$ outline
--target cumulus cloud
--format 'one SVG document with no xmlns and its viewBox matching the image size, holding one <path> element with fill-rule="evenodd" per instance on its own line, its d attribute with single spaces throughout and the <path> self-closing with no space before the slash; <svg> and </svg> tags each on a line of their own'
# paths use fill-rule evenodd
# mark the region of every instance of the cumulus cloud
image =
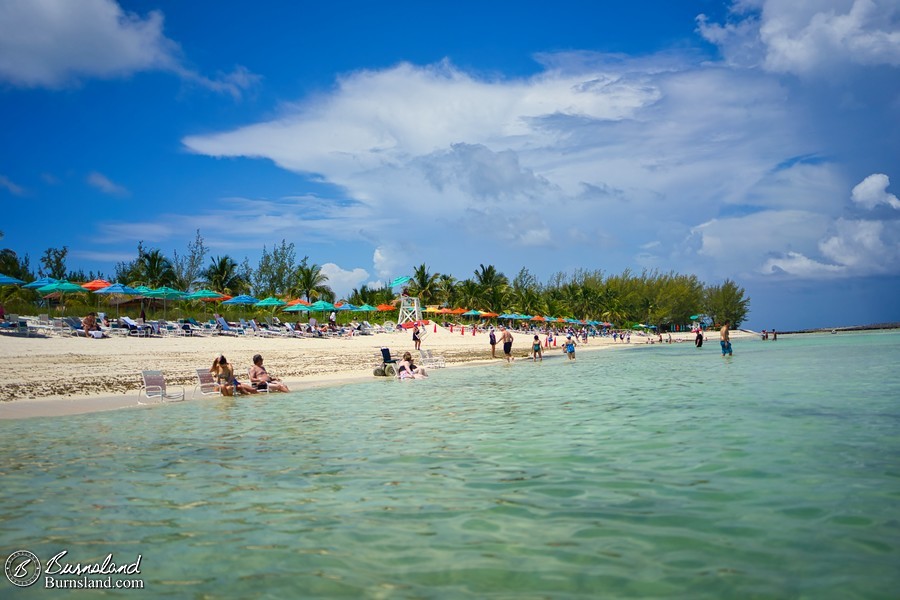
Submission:
<svg viewBox="0 0 900 600">
<path fill-rule="evenodd" d="M 872 209 L 882 204 L 888 205 L 896 209 L 900 209 L 900 200 L 893 194 L 886 192 L 890 182 L 888 175 L 877 173 L 868 176 L 861 182 L 854 187 L 851 194 L 851 198 L 853 202 L 867 209 Z"/>
<path fill-rule="evenodd" d="M 16 0 L 0 4 L 0 79 L 17 86 L 59 88 L 71 85 L 85 78 L 113 78 L 124 77 L 136 72 L 156 70 L 172 72 L 186 80 L 204 87 L 237 96 L 259 79 L 241 66 L 233 72 L 210 79 L 183 65 L 179 44 L 165 36 L 163 29 L 164 18 L 160 11 L 151 11 L 145 17 L 125 11 L 113 0 L 81 0 L 74 2 L 63 0 Z"/>
<path fill-rule="evenodd" d="M 345 298 L 353 288 L 357 287 L 369 277 L 369 273 L 365 269 L 359 268 L 355 268 L 351 270 L 346 270 L 333 263 L 324 263 L 321 268 L 322 273 L 328 276 L 328 280 L 327 284 L 335 293 L 337 298 Z"/>
<path fill-rule="evenodd" d="M 86 179 L 89 185 L 98 189 L 106 194 L 119 197 L 124 197 L 130 195 L 130 192 L 124 187 L 111 181 L 109 178 L 102 174 L 97 172 L 91 172 Z"/>
<path fill-rule="evenodd" d="M 717 216 L 715 206 L 746 203 L 748 193 L 771 179 L 765 198 L 791 175 L 811 186 L 833 181 L 831 165 L 805 166 L 818 172 L 804 180 L 797 169 L 781 169 L 781 183 L 771 174 L 789 157 L 814 155 L 810 140 L 794 133 L 796 119 L 785 107 L 783 90 L 774 82 L 717 69 L 701 69 L 667 55 L 663 67 L 648 61 L 583 54 L 541 58 L 549 67 L 529 78 L 492 80 L 462 72 L 447 61 L 426 67 L 403 64 L 383 70 L 344 74 L 332 92 L 289 105 L 275 118 L 224 132 L 185 137 L 188 150 L 209 156 L 267 158 L 285 169 L 317 177 L 340 188 L 353 203 L 326 223 L 337 237 L 347 232 L 372 244 L 374 272 L 386 281 L 409 266 L 409 256 L 430 256 L 429 249 L 452 247 L 458 260 L 484 261 L 483 245 L 503 242 L 508 252 L 523 251 L 520 261 L 552 261 L 539 250 L 581 243 L 610 249 L 620 237 L 610 223 L 627 223 L 629 236 L 674 243 L 670 225 L 688 215 L 701 221 Z M 570 235 L 571 223 L 578 223 L 578 235 Z M 794 190 L 797 203 L 807 194 Z"/>
<path fill-rule="evenodd" d="M 703 37 L 720 48 L 726 60 L 733 64 L 744 66 L 760 66 L 769 71 L 802 75 L 824 75 L 851 65 L 900 67 L 900 8 L 895 0 L 832 0 L 824 2 L 799 2 L 795 0 L 755 0 L 735 2 L 732 7 L 731 19 L 725 23 L 713 23 L 704 15 L 698 16 L 698 30 Z"/>
</svg>

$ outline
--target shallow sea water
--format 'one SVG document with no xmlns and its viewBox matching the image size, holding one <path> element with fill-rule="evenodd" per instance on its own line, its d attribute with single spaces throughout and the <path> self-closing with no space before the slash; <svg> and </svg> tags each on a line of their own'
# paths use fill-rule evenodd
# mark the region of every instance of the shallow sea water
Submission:
<svg viewBox="0 0 900 600">
<path fill-rule="evenodd" d="M 698 350 L 689 343 L 579 354 L 573 363 L 556 354 L 543 362 L 434 371 L 428 381 L 383 381 L 285 395 L 201 400 L 150 408 L 59 418 L 0 422 L 0 558 L 24 548 L 44 559 L 66 548 L 72 561 L 99 562 L 111 551 L 123 563 L 142 553 L 141 578 L 152 597 L 293 598 L 897 598 L 900 579 L 900 333 L 783 336 L 776 342 L 736 340 L 734 358 L 721 358 L 717 342 Z M 34 597 L 37 588 L 16 588 L 0 579 L 0 596 Z M 107 591 L 108 596 L 129 597 L 140 591 Z"/>
</svg>

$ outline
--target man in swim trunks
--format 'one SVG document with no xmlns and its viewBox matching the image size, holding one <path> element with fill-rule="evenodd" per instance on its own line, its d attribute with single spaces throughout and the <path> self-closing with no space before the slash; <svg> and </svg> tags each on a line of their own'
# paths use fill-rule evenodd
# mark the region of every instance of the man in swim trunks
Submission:
<svg viewBox="0 0 900 600">
<path fill-rule="evenodd" d="M 500 340 L 503 344 L 503 351 L 507 362 L 511 362 L 513 359 L 511 355 L 511 350 L 513 341 L 513 337 L 507 328 L 501 326 L 501 335 Z"/>
<path fill-rule="evenodd" d="M 730 356 L 733 354 L 730 339 L 729 329 L 730 321 L 726 320 L 720 330 L 720 343 L 722 351 L 722 356 L 728 355 Z"/>
</svg>

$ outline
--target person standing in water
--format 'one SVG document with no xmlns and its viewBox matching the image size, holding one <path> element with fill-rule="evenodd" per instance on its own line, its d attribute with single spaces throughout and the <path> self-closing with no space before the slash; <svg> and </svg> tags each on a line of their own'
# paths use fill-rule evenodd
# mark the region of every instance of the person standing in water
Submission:
<svg viewBox="0 0 900 600">
<path fill-rule="evenodd" d="M 503 344 L 503 351 L 507 362 L 512 362 L 513 358 L 512 357 L 511 352 L 513 341 L 513 336 L 507 328 L 501 327 L 502 332 L 500 340 Z"/>
<path fill-rule="evenodd" d="M 496 351 L 497 340 L 494 329 L 495 328 L 491 327 L 489 333 L 489 343 L 491 347 L 491 358 L 497 358 L 495 353 Z"/>
<path fill-rule="evenodd" d="M 542 362 L 542 346 L 538 335 L 535 335 L 532 346 L 532 354 L 533 362 L 538 360 Z"/>
<path fill-rule="evenodd" d="M 720 330 L 720 343 L 722 351 L 722 355 L 725 356 L 726 354 L 730 356 L 733 355 L 732 347 L 730 341 L 730 333 L 729 331 L 730 321 L 726 320 Z"/>
</svg>

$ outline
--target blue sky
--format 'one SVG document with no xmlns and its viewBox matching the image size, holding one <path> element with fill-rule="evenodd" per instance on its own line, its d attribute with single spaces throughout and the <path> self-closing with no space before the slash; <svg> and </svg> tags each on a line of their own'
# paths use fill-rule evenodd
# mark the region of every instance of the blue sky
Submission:
<svg viewBox="0 0 900 600">
<path fill-rule="evenodd" d="M 275 2 L 3 0 L 0 4 L 0 108 L 4 121 L 0 160 L 1 245 L 30 255 L 33 267 L 47 247 L 69 247 L 68 267 L 113 273 L 115 263 L 134 259 L 137 241 L 168 254 L 183 253 L 199 228 L 212 253 L 256 263 L 262 250 L 286 240 L 325 269 L 339 295 L 363 284 L 386 281 L 419 265 L 463 279 L 484 262 L 512 276 L 525 266 L 545 282 L 555 271 L 649 269 L 694 273 L 709 284 L 732 278 L 745 287 L 752 302 L 747 327 L 780 329 L 900 321 L 900 8 L 898 0 L 756 0 L 673 2 Z"/>
</svg>

